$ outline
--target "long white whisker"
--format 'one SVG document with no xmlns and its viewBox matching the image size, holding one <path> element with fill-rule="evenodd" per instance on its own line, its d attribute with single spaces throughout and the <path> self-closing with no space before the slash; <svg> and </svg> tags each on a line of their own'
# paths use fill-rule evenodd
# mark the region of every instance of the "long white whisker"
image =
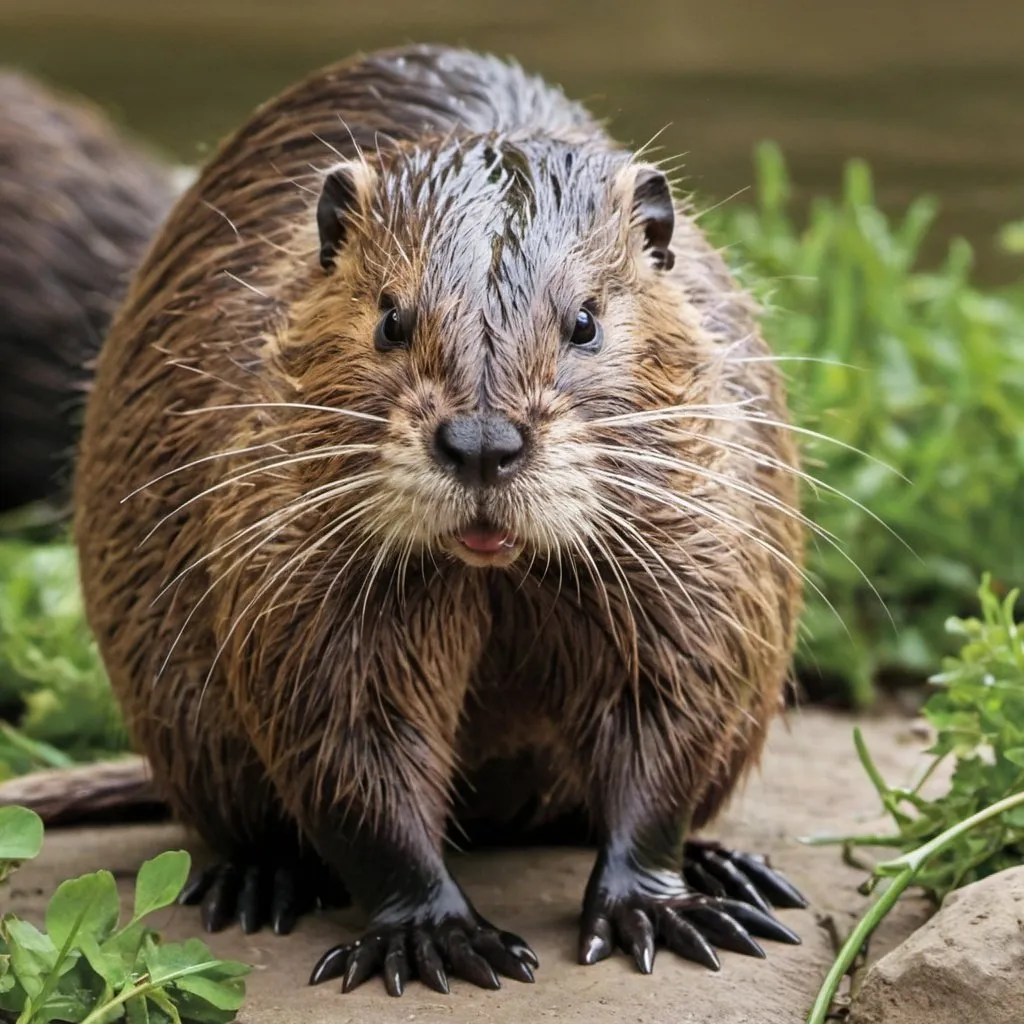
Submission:
<svg viewBox="0 0 1024 1024">
<path fill-rule="evenodd" d="M 194 467 L 223 458 L 240 455 L 268 448 L 276 448 L 281 449 L 282 445 L 306 436 L 311 436 L 314 432 L 306 431 L 301 433 L 290 435 L 280 439 L 255 445 L 218 452 L 191 461 L 167 471 L 138 487 L 119 500 L 122 504 L 159 482 L 179 473 Z"/>
<path fill-rule="evenodd" d="M 696 432 L 680 431 L 690 437 L 749 456 L 754 453 L 762 463 L 778 470 L 787 472 L 809 484 L 848 502 L 883 528 L 912 554 L 916 555 L 912 548 L 875 513 L 858 500 L 818 478 L 769 455 L 760 453 L 725 439 L 710 437 Z M 605 446 L 603 450 L 617 453 L 627 451 L 635 458 L 667 465 L 674 463 L 682 470 L 693 472 L 705 472 L 701 466 L 680 459 L 630 448 L 612 448 Z M 792 511 L 804 525 L 838 545 L 838 539 L 824 528 L 814 523 L 805 515 Z M 733 479 L 723 474 L 715 474 L 724 481 Z M 788 510 L 789 506 L 779 502 L 779 510 Z M 751 493 L 756 492 L 771 497 L 755 487 Z"/>
<path fill-rule="evenodd" d="M 760 488 L 746 486 L 729 476 L 688 461 L 628 448 L 613 448 L 601 446 L 593 446 L 600 450 L 609 451 L 622 458 L 631 461 L 665 466 L 694 474 L 752 498 L 758 503 L 774 509 L 790 517 L 830 544 L 833 548 L 857 573 L 878 601 L 895 629 L 896 628 L 890 612 L 876 587 L 861 567 L 844 549 L 836 536 L 781 500 Z M 859 503 L 852 501 L 859 507 Z"/>
<path fill-rule="evenodd" d="M 249 601 L 235 616 L 209 667 L 202 690 L 204 694 L 210 683 L 217 664 L 238 626 L 260 598 L 267 592 L 274 583 L 298 561 L 299 564 L 323 546 L 354 519 L 358 519 L 362 512 L 354 513 L 350 512 L 319 537 L 301 547 L 260 587 Z M 248 637 L 261 616 L 257 616 L 246 635 Z"/>
<path fill-rule="evenodd" d="M 680 595 L 688 602 L 695 615 L 700 618 L 700 612 L 692 595 L 663 557 L 643 536 L 640 532 L 626 517 L 611 509 L 608 502 L 604 502 L 598 514 L 609 522 L 627 531 L 670 577 L 680 591 Z M 662 587 L 661 582 L 651 570 L 645 559 L 641 559 L 630 547 L 626 548 L 650 576 L 669 609 L 672 605 Z M 680 548 L 681 553 L 686 551 Z"/>
<path fill-rule="evenodd" d="M 788 556 L 769 541 L 756 535 L 765 532 L 727 514 L 691 502 L 671 492 L 645 482 L 593 470 L 594 475 L 614 485 L 688 513 L 702 515 L 724 526 L 731 526 L 794 572 L 815 592 L 832 612 L 846 633 L 850 635 L 845 622 L 825 595 L 805 571 Z"/>
<path fill-rule="evenodd" d="M 705 480 L 719 483 L 751 498 L 788 516 L 832 543 L 838 548 L 839 542 L 835 535 L 811 521 L 805 514 L 763 489 L 745 485 L 731 476 L 690 461 L 623 446 L 609 446 L 593 444 L 586 446 L 595 451 L 613 455 L 626 461 L 657 466 L 695 475 Z"/>
<path fill-rule="evenodd" d="M 173 411 L 174 415 L 190 416 L 213 412 L 248 409 L 284 408 L 323 412 L 342 417 L 348 417 L 376 423 L 387 423 L 387 419 L 376 415 L 340 407 L 336 407 L 294 402 L 260 402 L 256 403 L 236 403 L 198 407 L 191 409 Z"/>
<path fill-rule="evenodd" d="M 317 504 L 324 503 L 337 497 L 334 493 L 321 495 L 316 501 L 307 503 L 300 507 L 286 506 L 280 513 L 291 513 L 271 532 L 241 554 L 221 573 L 213 579 L 193 606 L 171 644 L 153 680 L 154 684 L 161 678 L 190 622 L 217 586 L 240 566 L 252 557 L 299 516 Z M 198 562 L 192 564 L 180 573 L 179 577 L 197 566 Z M 263 526 L 265 521 L 261 521 L 245 531 Z M 173 582 L 162 589 L 161 593 L 166 593 Z M 207 554 L 204 559 L 211 556 Z"/>
<path fill-rule="evenodd" d="M 281 517 L 287 516 L 289 521 L 317 506 L 378 481 L 383 478 L 383 473 L 369 472 L 343 481 L 332 481 L 314 488 L 280 508 L 263 516 L 254 523 L 237 531 L 211 550 L 206 552 L 179 572 L 163 586 L 154 599 L 153 605 L 175 584 L 187 574 L 218 555 L 231 549 L 247 535 L 270 526 Z"/>
<path fill-rule="evenodd" d="M 262 473 L 272 472 L 285 467 L 329 458 L 376 451 L 377 445 L 340 445 L 317 449 L 311 452 L 288 456 L 223 479 L 190 497 L 159 519 L 139 543 L 140 549 L 165 524 L 190 505 L 218 490 L 232 485 Z M 262 463 L 267 460 L 255 460 Z"/>
<path fill-rule="evenodd" d="M 588 538 L 613 573 L 626 598 L 625 609 L 628 616 L 630 633 L 627 639 L 630 645 L 631 666 L 635 669 L 639 662 L 638 649 L 638 631 L 634 609 L 638 609 L 649 622 L 649 615 L 639 600 L 633 587 L 614 555 L 605 542 L 596 531 L 591 529 L 588 533 Z M 615 634 L 614 619 L 609 624 Z"/>
<path fill-rule="evenodd" d="M 596 418 L 588 421 L 588 426 L 628 425 L 637 422 L 642 423 L 652 419 L 672 418 L 681 417 L 698 418 L 696 414 L 746 408 L 764 401 L 763 396 L 754 396 L 733 402 L 700 405 L 685 405 L 664 407 L 627 413 L 619 413 L 604 417 Z"/>
<path fill-rule="evenodd" d="M 837 446 L 872 462 L 897 476 L 906 483 L 911 483 L 902 473 L 878 458 L 848 443 L 805 427 L 756 415 L 732 417 L 714 416 L 712 407 L 678 406 L 624 414 L 599 420 L 590 421 L 590 425 L 638 425 L 648 423 L 692 419 L 704 420 L 711 422 L 758 424 L 788 431 Z"/>
</svg>

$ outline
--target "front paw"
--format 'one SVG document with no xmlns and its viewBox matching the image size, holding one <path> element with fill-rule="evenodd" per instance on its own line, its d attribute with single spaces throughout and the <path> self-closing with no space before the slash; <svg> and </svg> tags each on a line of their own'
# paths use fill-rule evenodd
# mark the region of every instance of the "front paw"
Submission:
<svg viewBox="0 0 1024 1024">
<path fill-rule="evenodd" d="M 442 994 L 449 993 L 448 975 L 452 974 L 486 989 L 500 989 L 499 974 L 523 982 L 533 982 L 533 970 L 540 966 L 537 957 L 523 939 L 495 928 L 471 910 L 467 913 L 435 919 L 429 914 L 396 923 L 371 925 L 365 934 L 353 943 L 332 948 L 324 954 L 312 972 L 310 985 L 343 976 L 342 991 L 348 993 L 378 972 L 382 974 L 387 991 L 392 996 L 401 996 L 409 979 L 414 976 L 430 988 Z"/>
<path fill-rule="evenodd" d="M 600 862 L 585 895 L 579 949 L 579 962 L 587 966 L 607 958 L 617 946 L 633 957 L 641 972 L 651 974 L 658 945 L 716 971 L 721 967 L 714 947 L 762 958 L 766 955 L 754 936 L 799 945 L 799 937 L 770 915 L 749 904 L 731 899 L 710 897 L 693 891 L 669 872 L 647 872 L 634 866 L 611 867 Z"/>
<path fill-rule="evenodd" d="M 190 906 L 201 904 L 203 925 L 208 932 L 219 932 L 237 921 L 245 935 L 256 932 L 269 922 L 276 934 L 283 935 L 292 932 L 298 918 L 318 908 L 345 906 L 350 902 L 347 892 L 325 864 L 319 861 L 312 862 L 289 859 L 254 861 L 234 861 L 217 863 L 196 873 L 179 896 L 179 903 Z"/>
</svg>

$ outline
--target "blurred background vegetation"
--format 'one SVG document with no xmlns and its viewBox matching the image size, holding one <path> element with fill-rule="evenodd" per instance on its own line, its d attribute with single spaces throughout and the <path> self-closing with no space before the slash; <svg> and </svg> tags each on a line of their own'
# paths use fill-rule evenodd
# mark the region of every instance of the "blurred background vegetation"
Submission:
<svg viewBox="0 0 1024 1024">
<path fill-rule="evenodd" d="M 682 167 L 682 186 L 695 191 L 703 223 L 765 306 L 765 330 L 786 371 L 809 472 L 826 486 L 807 493 L 808 513 L 840 542 L 841 552 L 820 541 L 811 550 L 810 572 L 829 604 L 811 590 L 799 658 L 803 682 L 812 696 L 863 707 L 884 687 L 919 683 L 949 650 L 945 618 L 974 612 L 979 575 L 991 568 L 996 592 L 1024 583 L 1024 68 L 1024 6 L 1019 1 L 869 0 L 855 7 L 810 0 L 640 0 L 624 3 L 473 0 L 380 0 L 371 6 L 342 0 L 151 0 L 146 5 L 122 0 L 0 0 L 0 60 L 99 101 L 116 120 L 177 162 L 194 164 L 255 105 L 310 69 L 356 51 L 413 41 L 443 41 L 511 55 L 590 104 L 624 141 L 640 144 L 658 133 L 659 155 Z M 71 548 L 26 538 L 25 521 L 6 525 L 0 547 L 0 716 L 21 729 L 0 728 L 0 774 L 123 748 L 125 739 L 82 618 Z"/>
</svg>

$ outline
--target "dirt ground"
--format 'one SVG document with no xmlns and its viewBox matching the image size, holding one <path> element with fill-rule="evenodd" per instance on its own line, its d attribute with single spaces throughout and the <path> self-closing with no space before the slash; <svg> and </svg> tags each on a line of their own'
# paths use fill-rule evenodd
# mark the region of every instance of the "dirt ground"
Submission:
<svg viewBox="0 0 1024 1024">
<path fill-rule="evenodd" d="M 534 986 L 506 980 L 500 992 L 486 992 L 455 979 L 446 998 L 412 982 L 401 1000 L 390 999 L 377 979 L 343 997 L 338 981 L 311 989 L 305 980 L 322 950 L 353 935 L 359 919 L 349 911 L 303 920 L 292 937 L 278 938 L 267 932 L 244 938 L 236 929 L 208 938 L 216 954 L 254 964 L 240 1024 L 383 1024 L 387 1022 L 518 1024 L 547 1021 L 658 1024 L 800 1024 L 832 958 L 830 934 L 819 922 L 829 916 L 844 935 L 868 901 L 855 891 L 864 874 L 843 864 L 837 847 L 807 847 L 796 838 L 820 832 L 840 833 L 879 824 L 878 803 L 852 749 L 852 719 L 817 711 L 801 711 L 776 725 L 760 775 L 752 780 L 714 831 L 725 842 L 750 851 L 765 852 L 811 900 L 811 910 L 780 912 L 780 918 L 803 937 L 802 947 L 766 943 L 767 961 L 722 952 L 722 970 L 715 974 L 661 950 L 652 976 L 642 976 L 622 954 L 590 968 L 575 964 L 575 921 L 592 858 L 589 852 L 563 849 L 492 852 L 452 858 L 455 873 L 485 916 L 528 939 L 542 961 Z M 51 832 L 39 859 L 16 874 L 11 893 L 14 913 L 39 921 L 48 895 L 63 878 L 104 867 L 114 871 L 129 901 L 134 871 L 144 859 L 168 848 L 187 847 L 204 854 L 174 826 L 137 826 Z M 861 722 L 868 743 L 887 779 L 904 782 L 912 778 L 924 745 L 904 718 L 886 718 Z M 911 898 L 900 904 L 872 942 L 872 960 L 890 949 L 927 917 L 924 902 Z M 176 907 L 157 922 L 171 939 L 200 934 L 197 910 Z"/>
</svg>

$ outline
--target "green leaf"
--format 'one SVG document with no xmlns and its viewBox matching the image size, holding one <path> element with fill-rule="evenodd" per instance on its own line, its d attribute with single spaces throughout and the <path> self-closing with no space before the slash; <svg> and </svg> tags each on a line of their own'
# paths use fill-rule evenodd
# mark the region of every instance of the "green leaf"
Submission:
<svg viewBox="0 0 1024 1024">
<path fill-rule="evenodd" d="M 54 1015 L 55 1019 L 79 1022 L 85 1019 L 92 1007 L 112 996 L 111 990 L 92 970 L 87 961 L 74 952 L 65 962 L 60 972 L 59 980 L 43 1003 L 40 1012 Z"/>
<path fill-rule="evenodd" d="M 84 998 L 79 994 L 62 991 L 58 991 L 51 994 L 46 1000 L 42 1007 L 34 1012 L 32 1020 L 33 1024 L 37 1021 L 43 1024 L 50 1021 L 69 1022 L 73 1024 L 84 1020 L 88 1015 L 91 1009 L 93 998 L 91 993 L 86 993 Z"/>
<path fill-rule="evenodd" d="M 126 1013 L 127 1024 L 150 1024 L 149 1004 L 147 999 L 144 995 L 129 1000 L 124 1004 Z"/>
<path fill-rule="evenodd" d="M 236 1011 L 230 1010 L 221 1010 L 185 991 L 173 986 L 174 998 L 182 1020 L 188 1024 L 231 1024 L 236 1021 Z"/>
<path fill-rule="evenodd" d="M 116 927 L 119 913 L 119 900 L 115 879 L 109 871 L 102 870 L 63 882 L 56 890 L 46 910 L 46 926 L 53 943 L 62 949 L 66 945 L 74 949 L 80 934 L 86 935 L 94 942 L 103 942 Z"/>
<path fill-rule="evenodd" d="M 8 916 L 3 919 L 0 929 L 8 946 L 11 968 L 19 983 L 31 999 L 41 995 L 46 979 L 54 972 L 59 952 L 49 937 L 27 922 Z"/>
<path fill-rule="evenodd" d="M 216 960 L 202 941 L 194 939 L 181 943 L 158 944 L 149 936 L 143 946 L 143 956 L 152 983 L 157 986 L 166 986 L 183 1020 L 195 1024 L 227 1024 L 234 1019 L 234 1013 L 244 997 L 244 984 L 240 979 L 252 969 L 239 962 Z"/>
<path fill-rule="evenodd" d="M 92 944 L 83 944 L 83 952 L 93 969 L 116 990 L 122 989 L 137 966 L 147 928 L 144 923 L 135 921 L 116 933 L 97 947 Z"/>
<path fill-rule="evenodd" d="M 164 1017 L 172 1024 L 183 1024 L 177 1008 L 164 990 L 160 989 L 154 989 L 149 992 L 148 997 L 151 1002 L 156 1005 Z"/>
<path fill-rule="evenodd" d="M 1019 807 L 1008 812 L 1002 816 L 1002 821 L 1004 825 L 1015 829 L 1024 830 L 1024 808 Z M 1024 838 L 1024 836 L 1019 836 L 1015 838 L 1018 845 Z M 1013 857 L 1013 863 L 1015 867 L 1019 863 L 1019 858 Z"/>
<path fill-rule="evenodd" d="M 0 807 L 0 860 L 23 861 L 35 858 L 41 850 L 43 839 L 43 823 L 37 814 L 29 809 L 17 806 Z"/>
<path fill-rule="evenodd" d="M 191 994 L 220 1010 L 235 1011 L 242 1005 L 245 995 L 245 984 L 239 979 L 221 981 L 199 975 L 181 978 L 175 983 L 175 987 Z"/>
<path fill-rule="evenodd" d="M 1003 751 L 1002 755 L 1005 759 L 1018 766 L 1024 767 L 1024 747 L 1015 747 Z"/>
<path fill-rule="evenodd" d="M 143 957 L 152 982 L 157 985 L 191 974 L 205 972 L 218 969 L 224 964 L 232 963 L 217 960 L 206 945 L 200 939 L 191 939 L 181 943 L 168 943 L 159 945 L 149 940 L 143 948 Z"/>
<path fill-rule="evenodd" d="M 191 861 L 190 855 L 184 851 L 168 851 L 143 864 L 138 874 L 135 893 L 134 918 L 138 919 L 150 913 L 168 906 L 174 902 L 187 882 Z"/>
</svg>

